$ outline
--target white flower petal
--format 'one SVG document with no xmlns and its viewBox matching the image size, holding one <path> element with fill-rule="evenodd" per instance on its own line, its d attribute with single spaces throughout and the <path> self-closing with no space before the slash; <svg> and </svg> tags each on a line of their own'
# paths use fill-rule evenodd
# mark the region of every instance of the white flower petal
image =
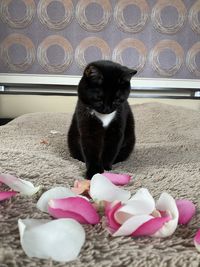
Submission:
<svg viewBox="0 0 200 267">
<path fill-rule="evenodd" d="M 61 219 L 49 221 L 47 220 L 43 220 L 27 219 L 23 220 L 19 219 L 18 224 L 20 235 L 20 239 L 22 247 L 27 256 L 31 257 L 35 257 L 43 259 L 52 259 L 57 261 L 66 262 L 71 261 L 76 259 L 85 241 L 85 232 L 82 226 L 76 221 L 72 219 Z"/>
<path fill-rule="evenodd" d="M 36 205 L 38 209 L 39 209 L 44 212 L 48 213 L 48 204 L 49 200 L 54 199 L 56 199 L 68 197 L 71 197 L 78 196 L 69 189 L 64 187 L 55 187 L 43 193 L 39 199 Z"/>
<path fill-rule="evenodd" d="M 171 216 L 172 219 L 164 224 L 162 228 L 156 232 L 153 236 L 158 237 L 166 237 L 172 235 L 176 229 L 177 228 L 179 215 L 176 203 L 173 197 L 167 193 L 165 192 L 163 193 L 162 193 L 160 197 L 156 203 L 156 209 L 160 211 L 164 211 Z"/>
<path fill-rule="evenodd" d="M 130 197 L 130 192 L 120 188 L 113 184 L 109 179 L 104 176 L 100 174 L 96 174 L 92 177 L 90 185 L 90 189 L 89 193 L 91 197 L 94 201 L 101 201 L 103 200 L 111 202 L 114 201 L 118 200 L 119 201 L 127 201 Z"/>
<path fill-rule="evenodd" d="M 140 206 L 140 208 L 138 210 L 139 213 L 151 213 L 155 208 L 155 203 L 154 199 L 150 193 L 149 193 L 148 189 L 144 188 L 141 188 L 130 198 L 126 204 L 133 204 L 135 202 L 140 202 L 142 206 Z"/>
<path fill-rule="evenodd" d="M 13 190 L 19 192 L 23 195 L 32 195 L 38 192 L 41 187 L 42 186 L 35 187 L 31 182 L 23 180 L 12 175 L 8 174 L 1 173 L 0 176 L 0 181 L 8 186 Z"/>
<path fill-rule="evenodd" d="M 133 216 L 124 222 L 121 226 L 113 235 L 114 236 L 128 236 L 130 235 L 143 224 L 153 218 L 152 216 L 148 215 L 140 215 L 136 216 Z"/>
<path fill-rule="evenodd" d="M 155 208 L 155 202 L 153 198 L 149 192 L 146 188 L 142 188 L 138 190 L 135 195 L 134 195 L 116 212 L 115 217 L 116 221 L 121 224 L 133 215 L 150 214 L 152 213 Z"/>
</svg>

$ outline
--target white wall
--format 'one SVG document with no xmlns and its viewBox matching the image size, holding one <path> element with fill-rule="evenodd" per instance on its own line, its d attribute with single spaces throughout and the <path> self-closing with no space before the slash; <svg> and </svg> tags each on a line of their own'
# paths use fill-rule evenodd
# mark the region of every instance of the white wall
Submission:
<svg viewBox="0 0 200 267">
<path fill-rule="evenodd" d="M 67 96 L 50 96 L 28 95 L 0 95 L 0 118 L 13 118 L 21 115 L 26 113 L 39 112 L 73 112 L 75 108 L 77 97 Z M 193 109 L 200 110 L 200 100 L 184 100 L 176 99 L 178 100 L 165 99 L 161 99 L 153 98 L 155 99 L 145 98 L 130 98 L 129 100 L 130 104 L 138 104 L 148 102 L 160 102 L 175 105 L 182 106 Z"/>
</svg>

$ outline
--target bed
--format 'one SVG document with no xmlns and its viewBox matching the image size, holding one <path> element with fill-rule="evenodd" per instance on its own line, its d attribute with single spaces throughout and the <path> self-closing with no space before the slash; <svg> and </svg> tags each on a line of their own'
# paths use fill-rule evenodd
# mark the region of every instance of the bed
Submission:
<svg viewBox="0 0 200 267">
<path fill-rule="evenodd" d="M 132 178 L 126 188 L 134 193 L 141 187 L 147 187 L 156 200 L 162 191 L 168 191 L 175 199 L 186 198 L 192 200 L 197 207 L 197 213 L 187 226 L 179 226 L 172 236 L 164 239 L 147 237 L 143 238 L 119 237 L 111 237 L 107 231 L 99 224 L 94 226 L 84 225 L 86 233 L 86 241 L 77 260 L 66 264 L 33 258 L 28 258 L 21 248 L 17 223 L 18 218 L 50 218 L 47 214 L 41 213 L 35 206 L 41 192 L 31 197 L 15 197 L 8 201 L 0 202 L 0 267 L 25 266 L 29 267 L 44 266 L 54 266 L 85 267 L 94 266 L 103 267 L 132 266 L 136 267 L 149 266 L 188 266 L 200 266 L 200 257 L 193 243 L 193 238 L 200 225 L 200 215 L 199 211 L 200 201 L 199 195 L 200 181 L 200 111 L 158 103 L 132 104 L 132 109 L 135 117 L 137 142 L 135 150 L 127 161 L 114 165 L 113 172 L 130 174 Z M 81 180 L 84 176 L 85 167 L 83 163 L 71 158 L 68 151 L 66 138 L 72 114 L 62 113 L 42 113 L 38 112 L 23 115 L 0 127 L 0 137 L 1 141 L 0 150 L 0 172 L 9 173 L 30 181 L 37 185 L 43 185 L 43 191 L 56 186 L 72 186 L 76 178 Z"/>
</svg>

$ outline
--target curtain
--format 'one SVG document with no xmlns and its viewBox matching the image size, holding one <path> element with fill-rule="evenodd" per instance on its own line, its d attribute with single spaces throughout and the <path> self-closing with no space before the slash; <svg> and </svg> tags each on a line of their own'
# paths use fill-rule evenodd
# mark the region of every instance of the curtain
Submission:
<svg viewBox="0 0 200 267">
<path fill-rule="evenodd" d="M 200 0 L 118 0 L 82 0 L 78 1 L 64 0 L 0 0 L 0 73 L 50 74 L 81 75 L 84 68 L 89 62 L 101 59 L 113 60 L 127 66 L 138 70 L 138 77 L 146 77 L 155 78 L 162 77 L 169 78 L 198 79 L 200 75 Z"/>
</svg>

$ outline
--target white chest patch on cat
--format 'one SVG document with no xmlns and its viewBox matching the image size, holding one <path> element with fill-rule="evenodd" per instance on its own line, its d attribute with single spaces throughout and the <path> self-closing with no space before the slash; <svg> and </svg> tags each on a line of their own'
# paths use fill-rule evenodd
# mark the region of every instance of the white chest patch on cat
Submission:
<svg viewBox="0 0 200 267">
<path fill-rule="evenodd" d="M 107 114 L 103 114 L 98 112 L 94 110 L 93 111 L 92 109 L 91 114 L 96 116 L 97 117 L 102 121 L 103 127 L 107 127 L 111 122 L 114 118 L 116 114 L 116 111 L 114 111 L 111 113 Z"/>
</svg>

